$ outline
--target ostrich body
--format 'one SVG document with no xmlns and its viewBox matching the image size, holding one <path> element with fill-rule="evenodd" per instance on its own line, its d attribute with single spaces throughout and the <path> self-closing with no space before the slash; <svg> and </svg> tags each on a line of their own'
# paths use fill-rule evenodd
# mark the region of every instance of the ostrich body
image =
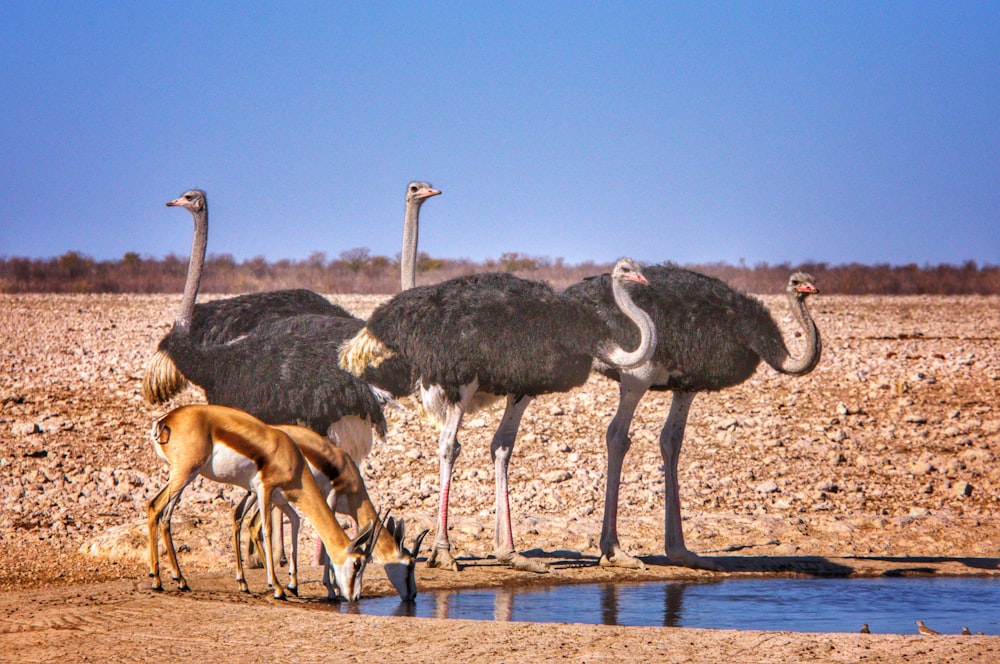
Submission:
<svg viewBox="0 0 1000 664">
<path fill-rule="evenodd" d="M 342 317 L 313 314 L 280 319 L 257 327 L 249 333 L 224 343 L 198 344 L 190 332 L 205 250 L 207 233 L 207 208 L 204 192 L 194 190 L 167 204 L 185 207 L 194 216 L 195 234 L 185 290 L 172 329 L 160 342 L 159 352 L 188 379 L 203 388 L 209 403 L 238 408 L 269 424 L 300 424 L 330 438 L 359 461 L 371 449 L 372 431 L 380 438 L 385 436 L 386 424 L 381 407 L 385 397 L 363 381 L 337 367 L 339 337 L 317 343 L 309 323 L 315 319 L 329 328 L 339 324 L 346 330 L 355 323 Z"/>
<path fill-rule="evenodd" d="M 616 302 L 639 329 L 637 350 L 628 352 L 604 338 L 604 326 L 596 311 L 553 290 L 549 285 L 501 273 L 477 274 L 404 291 L 375 310 L 364 329 L 342 347 L 341 364 L 357 375 L 387 359 L 403 358 L 419 382 L 424 406 L 443 423 L 439 437 L 440 497 L 436 539 L 428 565 L 459 569 L 450 551 L 448 528 L 448 500 L 453 467 L 461 448 L 457 438 L 462 418 L 482 402 L 506 395 L 506 409 L 491 446 L 496 482 L 495 552 L 497 559 L 519 569 L 547 572 L 547 566 L 515 553 L 509 507 L 507 471 L 521 417 L 533 397 L 544 393 L 563 392 L 586 382 L 595 357 L 611 366 L 625 368 L 644 364 L 652 354 L 656 333 L 648 316 L 633 304 L 623 285 L 629 281 L 646 282 L 633 260 L 621 259 L 616 265 L 612 280 Z"/>
<path fill-rule="evenodd" d="M 713 563 L 689 551 L 684 544 L 677 473 L 679 456 L 688 413 L 697 392 L 716 391 L 742 383 L 750 377 L 762 360 L 780 373 L 799 376 L 813 371 L 821 356 L 821 338 L 805 304 L 806 296 L 818 292 L 808 274 L 793 273 L 786 289 L 792 311 L 803 330 L 807 346 L 798 358 L 792 357 L 777 324 L 761 301 L 737 291 L 721 280 L 667 264 L 644 269 L 650 288 L 633 289 L 635 302 L 649 313 L 655 323 L 657 344 L 651 361 L 632 369 L 620 369 L 595 362 L 597 370 L 620 383 L 619 407 L 607 431 L 608 466 L 604 516 L 600 543 L 603 566 L 642 567 L 642 562 L 621 550 L 617 529 L 617 516 L 620 480 L 625 455 L 630 447 L 629 429 L 637 404 L 648 389 L 674 392 L 670 411 L 659 438 L 665 473 L 665 552 L 670 560 L 687 566 L 713 568 Z M 620 343 L 631 343 L 636 335 L 611 302 L 608 274 L 572 285 L 566 292 L 595 309 Z"/>
<path fill-rule="evenodd" d="M 287 331 L 283 334 L 252 334 L 227 344 L 195 345 L 180 327 L 176 327 L 162 340 L 160 347 L 173 361 L 182 373 L 204 390 L 207 402 L 240 409 L 269 424 L 299 424 L 327 437 L 355 459 L 363 459 L 370 451 L 373 430 L 379 439 L 384 438 L 387 428 L 382 406 L 386 398 L 362 380 L 338 368 L 338 342 L 335 338 L 324 345 L 316 343 L 312 333 L 296 334 L 284 320 L 273 325 Z M 267 331 L 273 326 L 265 326 L 261 331 Z"/>
<path fill-rule="evenodd" d="M 194 305 L 189 317 L 189 338 L 193 344 L 208 346 L 227 343 L 248 334 L 282 334 L 282 327 L 269 327 L 301 315 L 309 315 L 329 318 L 328 324 L 323 325 L 322 334 L 339 333 L 338 341 L 350 337 L 364 325 L 364 321 L 318 294 L 305 289 L 290 289 L 246 294 Z M 412 286 L 415 281 L 419 210 L 425 199 L 442 193 L 425 182 L 413 181 L 407 186 L 403 241 L 401 256 L 401 284 L 404 289 Z M 178 370 L 168 355 L 161 352 L 155 355 L 146 371 L 143 381 L 143 394 L 147 401 L 154 404 L 165 402 L 182 390 L 190 377 Z M 166 205 L 187 207 L 195 218 L 195 229 L 188 280 L 199 280 L 203 269 L 208 228 L 208 210 L 207 199 L 203 191 L 194 190 Z M 300 332 L 306 323 L 300 322 L 294 325 Z M 394 374 L 398 381 L 400 373 L 398 368 Z M 313 322 L 322 325 L 317 317 Z"/>
</svg>

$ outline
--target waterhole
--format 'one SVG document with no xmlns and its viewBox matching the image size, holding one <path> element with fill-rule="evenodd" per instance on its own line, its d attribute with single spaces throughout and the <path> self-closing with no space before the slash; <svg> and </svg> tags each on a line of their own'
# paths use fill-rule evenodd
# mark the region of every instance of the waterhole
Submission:
<svg viewBox="0 0 1000 664">
<path fill-rule="evenodd" d="M 942 634 L 959 634 L 966 625 L 972 633 L 1000 634 L 1000 579 L 979 577 L 851 579 L 831 578 L 730 579 L 709 582 L 653 582 L 637 584 L 588 584 L 421 593 L 415 602 L 403 603 L 395 596 L 334 605 L 339 612 L 375 615 L 484 620 L 598 624 L 628 626 L 655 626 L 810 632 L 858 632 L 865 623 L 872 633 L 917 634 L 916 619 Z"/>
</svg>

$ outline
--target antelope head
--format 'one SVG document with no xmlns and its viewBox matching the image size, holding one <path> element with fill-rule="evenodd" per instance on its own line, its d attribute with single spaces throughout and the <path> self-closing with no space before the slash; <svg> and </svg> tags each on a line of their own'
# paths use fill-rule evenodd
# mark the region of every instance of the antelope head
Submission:
<svg viewBox="0 0 1000 664">
<path fill-rule="evenodd" d="M 404 602 L 410 602 L 416 598 L 417 592 L 415 577 L 415 568 L 421 543 L 429 531 L 425 530 L 418 535 L 414 541 L 412 550 L 408 550 L 404 545 L 405 533 L 405 522 L 402 518 L 397 521 L 392 517 L 388 517 L 385 528 L 387 533 L 393 538 L 395 545 L 395 551 L 392 560 L 383 561 L 384 568 L 389 579 Z"/>
<path fill-rule="evenodd" d="M 372 551 L 377 534 L 375 529 L 380 527 L 380 523 L 377 521 L 366 525 L 350 543 L 346 549 L 345 560 L 339 564 L 329 561 L 333 569 L 335 583 L 340 596 L 349 601 L 355 601 L 360 599 L 364 572 L 367 563 L 371 558 Z"/>
</svg>

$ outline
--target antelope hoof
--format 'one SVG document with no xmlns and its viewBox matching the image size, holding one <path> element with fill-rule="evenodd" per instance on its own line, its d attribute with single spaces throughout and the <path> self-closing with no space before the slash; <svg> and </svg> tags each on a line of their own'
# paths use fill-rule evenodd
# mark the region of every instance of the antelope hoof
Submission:
<svg viewBox="0 0 1000 664">
<path fill-rule="evenodd" d="M 183 591 L 190 591 L 190 587 L 184 578 L 180 578 L 178 581 L 178 590 Z"/>
<path fill-rule="evenodd" d="M 297 586 L 289 585 L 290 586 L 286 586 L 286 590 L 294 596 L 298 597 L 298 595 Z"/>
<path fill-rule="evenodd" d="M 154 591 L 158 592 L 162 592 L 163 588 L 162 584 L 159 580 L 155 580 L 150 588 Z"/>
<path fill-rule="evenodd" d="M 238 580 L 239 591 L 249 594 L 250 592 L 249 586 L 245 580 Z"/>
<path fill-rule="evenodd" d="M 646 570 L 646 566 L 643 561 L 620 550 L 617 550 L 610 556 L 603 554 L 599 561 L 599 566 L 604 567 L 614 567 L 628 569 Z"/>
<path fill-rule="evenodd" d="M 281 600 L 283 601 L 287 599 L 285 592 L 279 587 L 276 587 L 273 594 L 273 598 L 277 600 Z"/>
<path fill-rule="evenodd" d="M 460 571 L 461 568 L 450 552 L 449 548 L 433 548 L 427 560 L 427 567 L 432 568 L 436 568 L 447 569 L 453 571 Z"/>
</svg>

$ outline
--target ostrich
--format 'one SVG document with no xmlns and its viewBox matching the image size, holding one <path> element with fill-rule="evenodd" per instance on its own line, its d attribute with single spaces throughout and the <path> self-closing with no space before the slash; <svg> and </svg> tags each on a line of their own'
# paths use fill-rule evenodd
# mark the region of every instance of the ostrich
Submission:
<svg viewBox="0 0 1000 664">
<path fill-rule="evenodd" d="M 189 322 L 189 337 L 195 345 L 210 345 L 228 342 L 266 326 L 295 316 L 308 315 L 326 318 L 329 325 L 323 334 L 340 334 L 339 340 L 354 335 L 365 322 L 316 293 L 305 289 L 291 289 L 248 294 L 194 305 Z M 419 209 L 425 200 L 441 193 L 426 182 L 414 181 L 407 185 L 401 265 L 401 285 L 404 290 L 415 283 Z M 159 351 L 150 362 L 143 379 L 143 394 L 147 401 L 154 404 L 166 402 L 183 389 L 189 377 L 180 372 L 167 354 Z M 192 190 L 166 205 L 186 207 L 195 218 L 195 228 L 188 279 L 199 280 L 203 269 L 208 227 L 208 208 L 206 194 L 200 190 Z"/>
<path fill-rule="evenodd" d="M 387 426 L 381 406 L 388 397 L 361 380 L 338 368 L 338 338 L 317 344 L 308 324 L 313 319 L 345 322 L 344 318 L 313 314 L 296 316 L 261 325 L 250 333 L 225 343 L 199 344 L 191 332 L 193 312 L 204 258 L 207 217 L 204 194 L 196 189 L 170 203 L 187 208 L 193 214 L 196 230 L 185 289 L 172 329 L 159 343 L 159 351 L 190 380 L 204 389 L 208 403 L 241 409 L 269 424 L 300 424 L 330 438 L 356 459 L 362 459 L 371 448 L 372 432 L 382 439 Z M 280 335 L 269 332 L 279 324 L 282 331 Z"/>
<path fill-rule="evenodd" d="M 509 507 L 507 470 L 522 415 L 534 395 L 567 391 L 586 382 L 595 357 L 609 366 L 626 369 L 647 363 L 655 346 L 655 331 L 649 317 L 633 303 L 623 284 L 630 282 L 647 283 L 633 260 L 619 259 L 610 279 L 616 304 L 638 329 L 640 341 L 631 353 L 603 337 L 605 327 L 594 309 L 554 291 L 549 285 L 501 273 L 475 274 L 404 291 L 376 309 L 364 329 L 341 347 L 341 365 L 358 375 L 387 358 L 402 357 L 418 378 L 424 407 L 443 422 L 439 438 L 440 499 L 436 539 L 428 566 L 460 569 L 450 551 L 447 516 L 452 469 L 461 447 L 456 437 L 463 417 L 483 402 L 506 396 L 506 409 L 490 446 L 495 468 L 496 515 L 494 548 L 497 559 L 517 569 L 544 572 L 547 566 L 515 552 Z"/>
<path fill-rule="evenodd" d="M 648 267 L 644 272 L 650 288 L 634 289 L 635 302 L 648 312 L 655 322 L 657 346 L 649 363 L 623 370 L 597 362 L 594 368 L 620 383 L 619 407 L 607 430 L 608 468 L 601 541 L 601 565 L 642 568 L 642 562 L 621 550 L 617 529 L 619 486 L 624 458 L 630 446 L 629 429 L 637 403 L 648 389 L 674 392 L 669 414 L 659 437 L 665 475 L 665 552 L 670 560 L 690 567 L 715 568 L 714 564 L 688 550 L 684 545 L 677 474 L 678 460 L 689 410 L 697 392 L 716 391 L 742 383 L 753 374 L 761 360 L 780 373 L 798 376 L 810 373 L 821 359 L 821 338 L 806 306 L 806 297 L 817 292 L 811 276 L 800 272 L 791 275 L 786 290 L 792 312 L 803 329 L 807 346 L 799 358 L 792 358 L 777 324 L 761 301 L 738 292 L 723 281 L 668 264 Z M 608 285 L 609 275 L 585 280 L 566 289 L 566 294 L 597 310 L 619 343 L 634 342 L 635 334 L 611 301 Z"/>
</svg>

